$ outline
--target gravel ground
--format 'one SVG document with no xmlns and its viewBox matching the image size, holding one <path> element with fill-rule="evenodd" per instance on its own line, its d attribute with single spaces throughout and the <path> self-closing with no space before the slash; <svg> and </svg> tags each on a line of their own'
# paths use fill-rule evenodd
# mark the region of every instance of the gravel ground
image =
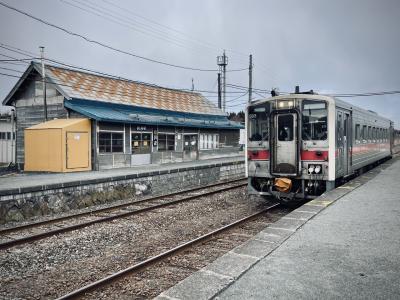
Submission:
<svg viewBox="0 0 400 300">
<path fill-rule="evenodd" d="M 268 223 L 276 221 L 282 215 L 288 212 L 282 209 L 279 213 L 273 213 L 262 216 L 241 226 L 233 228 L 225 233 L 218 235 L 218 237 L 203 244 L 196 246 L 177 255 L 171 257 L 165 261 L 156 264 L 143 271 L 131 275 L 119 280 L 112 284 L 99 290 L 92 292 L 84 297 L 84 299 L 150 299 L 156 296 L 205 266 L 235 247 L 243 243 L 264 228 Z"/>
<path fill-rule="evenodd" d="M 199 235 L 210 231 L 241 217 L 245 216 L 260 209 L 266 203 L 258 198 L 248 198 L 244 187 L 223 193 L 199 199 L 188 203 L 184 203 L 125 219 L 117 220 L 109 223 L 99 224 L 77 231 L 71 232 L 27 245 L 23 245 L 0 252 L 0 297 L 7 299 L 35 299 L 54 298 L 140 261 Z"/>
</svg>

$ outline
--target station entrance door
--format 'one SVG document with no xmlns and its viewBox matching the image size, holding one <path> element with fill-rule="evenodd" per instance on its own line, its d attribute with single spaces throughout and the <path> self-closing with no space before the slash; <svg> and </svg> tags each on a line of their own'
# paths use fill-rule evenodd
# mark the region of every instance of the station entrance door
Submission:
<svg viewBox="0 0 400 300">
<path fill-rule="evenodd" d="M 185 161 L 192 160 L 196 160 L 198 157 L 198 135 L 196 134 L 184 134 L 183 139 L 184 137 L 183 144 L 183 160 Z"/>
<path fill-rule="evenodd" d="M 132 132 L 131 137 L 131 151 L 132 149 L 131 164 L 132 166 L 139 165 L 150 164 L 151 162 L 152 142 L 151 144 L 152 138 L 152 132 Z"/>
</svg>

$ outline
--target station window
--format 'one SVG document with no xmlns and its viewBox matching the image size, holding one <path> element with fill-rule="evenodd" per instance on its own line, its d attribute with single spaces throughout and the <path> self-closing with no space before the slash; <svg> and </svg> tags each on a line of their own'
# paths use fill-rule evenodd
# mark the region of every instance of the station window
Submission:
<svg viewBox="0 0 400 300">
<path fill-rule="evenodd" d="M 327 140 L 327 113 L 326 102 L 322 101 L 317 101 L 303 100 L 302 113 L 302 124 L 303 122 L 302 139 L 305 140 Z"/>
<path fill-rule="evenodd" d="M 11 132 L 7 132 L 7 140 L 11 140 Z"/>
<path fill-rule="evenodd" d="M 214 149 L 219 148 L 219 134 L 200 134 L 200 142 L 199 144 L 200 150 L 210 149 Z"/>
<path fill-rule="evenodd" d="M 175 149 L 175 134 L 167 134 L 159 133 L 158 136 L 158 151 L 174 151 Z"/>
<path fill-rule="evenodd" d="M 249 141 L 267 141 L 269 138 L 269 126 L 268 124 L 269 120 L 268 116 L 270 112 L 270 108 L 269 104 L 263 104 L 265 105 L 260 105 L 249 108 L 248 116 L 249 122 Z"/>
<path fill-rule="evenodd" d="M 105 132 L 101 131 L 98 138 L 99 140 L 99 152 L 102 153 L 120 153 L 124 152 L 123 149 L 123 133 L 117 132 Z"/>
</svg>

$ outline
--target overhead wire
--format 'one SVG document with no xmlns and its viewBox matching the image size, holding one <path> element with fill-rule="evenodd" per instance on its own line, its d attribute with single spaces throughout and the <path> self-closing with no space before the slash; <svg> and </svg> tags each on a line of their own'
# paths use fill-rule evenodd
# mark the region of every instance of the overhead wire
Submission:
<svg viewBox="0 0 400 300">
<path fill-rule="evenodd" d="M 123 50 L 117 48 L 108 44 L 90 38 L 84 35 L 71 31 L 60 26 L 49 22 L 19 9 L 11 6 L 5 3 L 0 1 L 0 5 L 39 22 L 48 26 L 54 28 L 72 36 L 80 38 L 90 43 L 92 43 L 107 49 L 123 54 L 140 59 L 146 61 L 163 65 L 175 68 L 178 68 L 188 70 L 204 72 L 215 72 L 219 70 L 213 69 L 206 69 L 184 66 L 175 64 L 147 57 L 130 52 Z M 231 72 L 247 70 L 245 69 L 239 69 L 237 70 L 228 70 Z"/>
<path fill-rule="evenodd" d="M 87 68 L 81 67 L 63 62 L 50 58 L 44 58 L 45 61 L 48 61 L 56 65 L 58 65 L 72 69 L 82 71 L 93 74 L 99 75 L 110 78 L 118 80 L 124 80 L 130 82 L 134 82 L 140 84 L 144 84 L 150 86 L 161 88 L 176 90 L 180 90 L 186 92 L 192 90 L 181 88 L 176 88 L 161 86 L 155 84 L 134 80 L 111 74 Z M 194 90 L 195 92 L 210 93 L 214 93 L 214 94 L 218 93 L 217 91 L 201 90 Z M 228 94 L 237 94 L 242 93 L 237 91 L 227 91 Z M 6 44 L 2 44 L 10 48 L 16 48 Z M 16 57 L 7 56 L 13 59 L 18 60 Z M 9 49 L 9 51 L 13 51 L 19 54 L 16 50 Z M 17 48 L 22 52 L 29 52 L 24 50 Z M 38 59 L 40 58 L 30 57 L 33 59 Z M 28 53 L 24 55 L 29 56 Z M 31 60 L 29 59 L 23 59 L 26 60 Z M 29 62 L 24 62 L 27 64 Z"/>
</svg>

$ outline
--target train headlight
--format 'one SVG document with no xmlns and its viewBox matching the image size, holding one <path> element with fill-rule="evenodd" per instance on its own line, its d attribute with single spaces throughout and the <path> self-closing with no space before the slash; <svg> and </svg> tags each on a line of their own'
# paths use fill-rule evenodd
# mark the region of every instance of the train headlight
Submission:
<svg viewBox="0 0 400 300">
<path fill-rule="evenodd" d="M 309 165 L 308 167 L 308 171 L 310 174 L 314 172 L 314 165 Z"/>
<path fill-rule="evenodd" d="M 322 166 L 318 165 L 316 167 L 315 165 L 315 170 L 314 170 L 316 174 L 320 173 L 321 171 L 321 167 Z"/>
</svg>

